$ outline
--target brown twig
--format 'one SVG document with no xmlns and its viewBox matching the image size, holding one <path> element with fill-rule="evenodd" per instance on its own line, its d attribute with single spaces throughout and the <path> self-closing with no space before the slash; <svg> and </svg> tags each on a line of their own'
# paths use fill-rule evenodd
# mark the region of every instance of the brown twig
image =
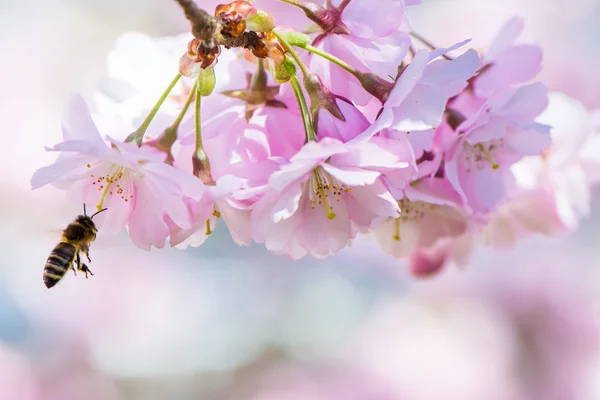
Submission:
<svg viewBox="0 0 600 400">
<path fill-rule="evenodd" d="M 192 33 L 194 37 L 205 42 L 209 42 L 214 39 L 217 33 L 218 23 L 217 19 L 198 7 L 194 1 L 195 0 L 175 0 L 182 8 L 184 10 L 186 18 L 190 21 L 192 28 Z"/>
</svg>

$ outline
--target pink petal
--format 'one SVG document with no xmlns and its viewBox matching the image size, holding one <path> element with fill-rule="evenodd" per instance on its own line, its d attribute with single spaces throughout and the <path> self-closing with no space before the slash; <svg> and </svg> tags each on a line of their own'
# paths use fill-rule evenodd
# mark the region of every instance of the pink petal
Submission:
<svg viewBox="0 0 600 400">
<path fill-rule="evenodd" d="M 520 35 L 524 27 L 524 22 L 522 18 L 513 17 L 506 22 L 502 27 L 491 45 L 485 54 L 483 59 L 485 64 L 493 62 L 498 55 L 506 50 L 513 45 L 516 40 Z"/>
<path fill-rule="evenodd" d="M 417 51 L 414 58 L 404 70 L 396 82 L 385 104 L 385 108 L 397 107 L 404 101 L 421 77 L 427 64 L 429 56 L 427 50 L 422 49 Z"/>
<path fill-rule="evenodd" d="M 272 216 L 273 222 L 277 223 L 281 221 L 289 218 L 297 212 L 302 194 L 303 194 L 303 185 L 299 183 L 295 184 L 291 184 L 282 190 L 272 209 Z"/>
<path fill-rule="evenodd" d="M 354 0 L 349 3 L 342 13 L 342 20 L 350 31 L 352 35 L 371 40 L 387 36 L 398 29 L 398 21 L 402 20 L 404 12 L 404 5 L 402 1 L 392 0 L 380 0 L 376 3 L 366 0 Z M 371 21 L 377 21 L 376 25 Z"/>
<path fill-rule="evenodd" d="M 137 198 L 136 204 L 129 218 L 128 227 L 129 234 L 134 244 L 143 249 L 150 250 L 151 246 L 159 248 L 164 247 L 165 241 L 169 234 L 169 229 L 162 216 L 162 211 L 160 203 L 154 199 L 151 192 L 149 192 L 145 185 L 137 185 Z M 144 201 L 139 200 L 144 199 Z"/>
<path fill-rule="evenodd" d="M 379 226 L 374 231 L 375 238 L 384 252 L 398 258 L 402 258 L 406 257 L 418 246 L 419 240 L 419 229 L 418 224 L 410 221 L 405 222 L 395 218 L 388 218 L 386 222 Z M 398 223 L 398 231 L 400 239 L 396 240 L 397 227 Z"/>
<path fill-rule="evenodd" d="M 241 210 L 232 206 L 225 200 L 217 202 L 218 208 L 224 221 L 228 228 L 234 242 L 239 245 L 243 245 L 247 246 L 251 244 L 250 212 L 249 210 Z"/>
<path fill-rule="evenodd" d="M 380 175 L 379 172 L 358 168 L 360 167 L 348 167 L 341 169 L 325 162 L 322 167 L 325 171 L 338 180 L 349 187 L 364 186 L 373 184 Z"/>
<path fill-rule="evenodd" d="M 357 136 L 362 132 L 369 127 L 370 123 L 362 113 L 355 106 L 340 99 L 337 103 L 346 120 L 345 122 L 340 120 L 332 115 L 328 111 L 323 110 L 319 113 L 318 122 L 318 134 L 319 138 L 330 137 L 345 143 L 351 140 Z"/>
<path fill-rule="evenodd" d="M 68 99 L 65 108 L 62 121 L 63 137 L 64 141 L 71 140 L 86 140 L 90 141 L 99 147 L 100 145 L 106 146 L 103 141 L 90 115 L 89 110 L 83 98 L 79 95 L 71 95 Z"/>
<path fill-rule="evenodd" d="M 329 220 L 325 207 L 321 206 L 316 206 L 313 210 L 306 197 L 302 202 L 301 221 L 296 231 L 299 243 L 308 253 L 317 258 L 324 258 L 335 254 L 346 246 L 353 234 L 345 202 L 341 201 L 333 205 L 336 217 Z"/>
<path fill-rule="evenodd" d="M 495 91 L 507 86 L 526 82 L 534 78 L 541 71 L 542 51 L 539 46 L 530 45 L 514 46 L 504 52 L 499 59 L 495 60 L 489 69 L 475 79 L 475 91 L 478 97 L 490 97 Z"/>
<path fill-rule="evenodd" d="M 46 185 L 57 180 L 73 171 L 73 170 L 81 167 L 93 161 L 93 159 L 86 155 L 68 154 L 70 155 L 61 155 L 61 157 L 52 164 L 48 166 L 40 168 L 34 173 L 30 181 L 32 189 L 34 190 Z"/>
</svg>

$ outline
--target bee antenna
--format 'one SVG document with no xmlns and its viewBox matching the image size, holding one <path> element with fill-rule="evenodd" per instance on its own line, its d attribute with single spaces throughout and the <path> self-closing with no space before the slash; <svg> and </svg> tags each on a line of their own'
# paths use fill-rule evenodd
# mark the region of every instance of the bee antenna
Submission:
<svg viewBox="0 0 600 400">
<path fill-rule="evenodd" d="M 92 219 L 93 219 L 94 216 L 102 212 L 107 210 L 107 208 L 103 208 L 105 209 L 102 209 L 98 211 L 89 217 Z"/>
<path fill-rule="evenodd" d="M 83 206 L 84 212 L 84 216 L 87 216 L 86 211 L 86 205 L 84 202 Z"/>
</svg>

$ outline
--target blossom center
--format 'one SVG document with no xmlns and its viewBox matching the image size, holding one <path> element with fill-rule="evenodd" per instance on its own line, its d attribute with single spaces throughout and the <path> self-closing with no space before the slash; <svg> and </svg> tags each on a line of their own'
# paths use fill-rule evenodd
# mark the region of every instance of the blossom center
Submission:
<svg viewBox="0 0 600 400">
<path fill-rule="evenodd" d="M 489 165 L 494 170 L 498 170 L 499 165 L 495 160 L 498 152 L 503 146 L 503 139 L 497 139 L 473 145 L 464 142 L 463 146 L 463 150 L 465 154 L 465 159 L 467 162 L 467 172 L 471 172 L 472 170 L 479 171 L 486 169 Z"/>
<path fill-rule="evenodd" d="M 401 223 L 412 222 L 418 223 L 423 219 L 427 212 L 428 212 L 436 207 L 435 205 L 421 201 L 417 201 L 413 202 L 405 198 L 398 201 L 398 204 L 401 210 L 400 216 L 394 219 L 394 233 L 393 238 L 396 242 L 401 240 L 400 231 L 400 227 Z"/>
<path fill-rule="evenodd" d="M 102 210 L 104 202 L 108 196 L 119 195 L 124 202 L 127 202 L 134 197 L 130 188 L 130 181 L 129 179 L 131 170 L 123 166 L 116 164 L 110 164 L 106 170 L 107 172 L 97 176 L 93 174 L 89 175 L 92 179 L 92 185 L 98 185 L 98 191 L 102 192 L 99 202 L 96 206 L 97 210 Z M 91 164 L 87 164 L 87 168 L 91 168 Z"/>
<path fill-rule="evenodd" d="M 328 219 L 332 220 L 337 216 L 330 201 L 340 202 L 340 197 L 342 193 L 346 193 L 352 189 L 347 187 L 325 171 L 322 167 L 318 166 L 313 171 L 307 183 L 309 199 L 312 209 L 321 204 L 325 207 Z"/>
</svg>

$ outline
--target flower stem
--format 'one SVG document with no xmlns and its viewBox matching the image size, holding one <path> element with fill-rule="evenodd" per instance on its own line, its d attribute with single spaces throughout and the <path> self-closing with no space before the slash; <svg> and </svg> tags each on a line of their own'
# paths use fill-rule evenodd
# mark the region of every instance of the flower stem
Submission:
<svg viewBox="0 0 600 400">
<path fill-rule="evenodd" d="M 320 49 L 310 45 L 305 45 L 304 49 L 310 52 L 326 59 L 339 66 L 360 80 L 361 73 L 353 67 L 348 64 L 344 61 Z"/>
<path fill-rule="evenodd" d="M 314 131 L 312 125 L 306 101 L 299 82 L 296 76 L 292 75 L 290 82 L 299 105 L 302 116 L 304 126 L 306 134 L 306 141 L 315 141 L 316 139 Z"/>
<path fill-rule="evenodd" d="M 281 34 L 275 30 L 271 31 L 277 38 L 285 48 L 294 60 L 297 65 L 298 65 L 302 72 L 303 76 L 308 76 L 309 72 L 306 66 L 299 57 L 295 50 L 293 48 Z"/>
<path fill-rule="evenodd" d="M 196 92 L 195 115 L 195 150 L 192 156 L 193 174 L 202 180 L 205 185 L 214 185 L 215 183 L 211 174 L 210 164 L 208 156 L 203 147 L 201 129 L 201 100 L 202 96 L 198 90 Z"/>
<path fill-rule="evenodd" d="M 165 101 L 174 87 L 182 76 L 178 73 L 161 96 L 139 128 L 125 139 L 125 142 L 133 142 L 140 146 L 141 146 L 144 135 L 148 127 L 158 111 Z"/>
<path fill-rule="evenodd" d="M 186 114 L 195 95 L 197 90 L 197 82 L 195 82 L 185 103 L 182 109 L 176 119 L 171 126 L 166 129 L 157 142 L 159 148 L 165 148 L 163 149 L 169 152 L 171 148 L 177 137 L 177 132 L 178 128 Z"/>
</svg>

